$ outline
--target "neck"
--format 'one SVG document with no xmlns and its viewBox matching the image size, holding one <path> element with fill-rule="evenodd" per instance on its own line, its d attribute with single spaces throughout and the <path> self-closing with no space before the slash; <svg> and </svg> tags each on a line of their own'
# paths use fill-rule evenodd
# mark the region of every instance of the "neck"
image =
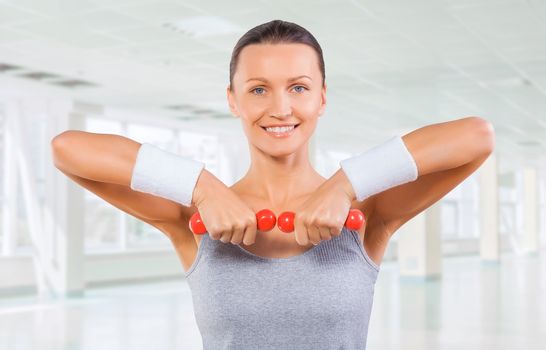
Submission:
<svg viewBox="0 0 546 350">
<path fill-rule="evenodd" d="M 302 147 L 301 152 L 294 153 L 287 156 L 275 157 L 257 150 L 251 150 L 251 165 L 248 171 L 240 182 L 245 184 L 245 192 L 249 192 L 269 203 L 274 207 L 281 208 L 286 207 L 289 203 L 293 203 L 295 198 L 303 196 L 312 192 L 325 180 L 313 167 L 309 160 L 308 155 L 307 147 Z"/>
</svg>

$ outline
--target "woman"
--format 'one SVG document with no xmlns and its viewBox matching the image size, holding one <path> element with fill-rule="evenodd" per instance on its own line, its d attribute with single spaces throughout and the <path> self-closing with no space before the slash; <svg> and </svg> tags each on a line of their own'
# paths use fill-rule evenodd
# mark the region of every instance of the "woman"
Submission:
<svg viewBox="0 0 546 350">
<path fill-rule="evenodd" d="M 230 110 L 241 122 L 249 143 L 251 165 L 245 176 L 229 188 L 206 170 L 202 170 L 195 186 L 190 208 L 168 199 L 131 189 L 131 178 L 140 143 L 115 135 L 68 131 L 56 136 L 52 142 L 56 167 L 76 182 L 122 210 L 156 227 L 169 237 L 182 263 L 192 294 L 197 323 L 206 349 L 365 349 L 374 286 L 382 257 L 391 236 L 403 224 L 441 198 L 478 168 L 494 149 L 494 133 L 490 123 L 480 117 L 469 117 L 423 127 L 401 137 L 416 165 L 416 179 L 378 192 L 359 201 L 353 184 L 341 168 L 328 180 L 313 170 L 308 157 L 308 142 L 326 105 L 325 71 L 321 48 L 313 36 L 305 29 L 293 23 L 275 20 L 250 29 L 239 41 L 233 51 L 227 95 Z M 277 214 L 286 211 L 296 212 L 294 235 L 283 233 L 276 228 L 266 233 L 257 232 L 255 213 L 265 207 Z M 366 217 L 365 225 L 357 232 L 341 228 L 350 207 L 360 209 Z M 198 210 L 209 233 L 194 236 L 188 228 L 189 217 Z M 291 125 L 280 129 L 270 128 L 279 125 Z M 368 164 L 370 170 L 381 163 Z"/>
</svg>

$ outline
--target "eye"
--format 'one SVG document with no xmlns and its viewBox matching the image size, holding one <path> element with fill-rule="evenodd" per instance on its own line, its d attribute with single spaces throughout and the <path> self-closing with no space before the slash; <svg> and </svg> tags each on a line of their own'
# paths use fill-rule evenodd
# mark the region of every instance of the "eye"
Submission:
<svg viewBox="0 0 546 350">
<path fill-rule="evenodd" d="M 256 95 L 263 95 L 260 93 L 257 94 L 253 92 L 259 89 L 264 90 L 262 87 L 258 87 L 256 88 L 251 90 L 250 92 Z"/>
<path fill-rule="evenodd" d="M 296 88 L 300 87 L 303 88 L 305 90 L 309 90 L 307 88 L 301 85 L 298 85 L 293 88 Z M 300 92 L 305 92 L 303 90 Z"/>
</svg>

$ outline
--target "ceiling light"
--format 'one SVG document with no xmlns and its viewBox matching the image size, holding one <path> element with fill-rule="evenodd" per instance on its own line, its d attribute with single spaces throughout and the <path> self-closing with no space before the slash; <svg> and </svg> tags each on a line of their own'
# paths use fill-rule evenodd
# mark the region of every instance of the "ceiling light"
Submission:
<svg viewBox="0 0 546 350">
<path fill-rule="evenodd" d="M 514 77 L 510 78 L 506 78 L 500 79 L 488 80 L 487 83 L 489 86 L 500 87 L 515 87 L 528 86 L 532 86 L 533 84 L 531 81 L 525 78 L 521 77 Z"/>
<path fill-rule="evenodd" d="M 541 143 L 537 141 L 529 140 L 525 140 L 521 141 L 518 141 L 517 143 L 522 146 L 529 147 L 534 147 L 541 146 Z"/>
<path fill-rule="evenodd" d="M 200 108 L 196 109 L 195 108 L 192 112 L 196 114 L 210 114 L 214 112 L 214 110 L 203 108 L 198 109 Z"/>
<path fill-rule="evenodd" d="M 34 80 L 40 80 L 52 78 L 60 78 L 60 76 L 55 74 L 44 72 L 29 72 L 31 73 L 19 74 L 20 77 L 31 79 Z"/>
<path fill-rule="evenodd" d="M 224 113 L 216 113 L 209 115 L 213 118 L 220 119 L 230 118 L 234 117 L 230 114 Z"/>
<path fill-rule="evenodd" d="M 14 65 L 2 63 L 0 63 L 0 72 L 3 72 L 13 70 L 17 70 L 22 68 L 22 67 Z"/>
<path fill-rule="evenodd" d="M 59 85 L 66 87 L 75 87 L 88 86 L 86 87 L 99 86 L 93 83 L 81 80 L 75 79 L 71 79 L 69 80 L 65 80 L 53 82 L 51 82 L 52 84 Z"/>
<path fill-rule="evenodd" d="M 164 106 L 164 108 L 172 110 L 189 110 L 195 108 L 193 105 L 189 104 L 178 104 L 176 105 L 170 105 Z"/>
<path fill-rule="evenodd" d="M 192 37 L 199 38 L 222 35 L 239 32 L 243 29 L 226 20 L 215 16 L 197 16 L 179 20 L 167 22 L 162 25 L 164 27 L 175 31 L 184 33 Z"/>
</svg>

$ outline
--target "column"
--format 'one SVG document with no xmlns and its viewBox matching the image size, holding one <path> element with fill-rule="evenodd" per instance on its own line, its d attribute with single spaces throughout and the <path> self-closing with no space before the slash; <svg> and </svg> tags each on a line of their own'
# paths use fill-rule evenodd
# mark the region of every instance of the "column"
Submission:
<svg viewBox="0 0 546 350">
<path fill-rule="evenodd" d="M 11 128 L 11 119 L 17 118 L 17 115 L 11 115 L 8 110 L 0 112 L 4 115 L 2 117 L 3 139 L 4 142 L 3 147 L 4 156 L 3 167 L 3 179 L 2 218 L 2 228 L 3 232 L 2 253 L 3 256 L 9 256 L 13 254 L 16 248 L 17 235 L 16 224 L 16 193 L 18 185 L 17 178 L 17 170 L 15 158 L 15 142 Z"/>
<path fill-rule="evenodd" d="M 52 212 L 52 220 L 55 225 L 51 228 L 52 259 L 54 270 L 52 285 L 54 294 L 59 297 L 82 296 L 85 288 L 85 282 L 84 269 L 85 265 L 84 244 L 84 190 L 56 168 L 55 169 L 52 159 L 48 182 L 50 185 L 46 204 Z M 85 115 L 74 110 L 74 105 L 68 101 L 56 101 L 50 104 L 49 112 L 52 120 L 48 133 L 52 138 L 65 130 L 85 130 Z"/>
<path fill-rule="evenodd" d="M 497 176 L 498 172 L 496 154 L 494 151 L 485 161 L 478 170 L 479 174 L 480 198 L 480 256 L 483 263 L 500 263 L 500 236 L 498 226 L 498 181 Z"/>
<path fill-rule="evenodd" d="M 523 252 L 530 254 L 538 254 L 539 247 L 538 212 L 539 205 L 538 198 L 538 190 L 537 171 L 531 167 L 525 167 L 523 170 L 523 215 L 524 234 L 523 241 Z"/>
<path fill-rule="evenodd" d="M 442 269 L 441 234 L 441 203 L 437 202 L 417 215 L 401 227 L 396 234 L 398 235 L 398 258 L 400 271 L 400 275 L 403 280 L 411 280 L 422 281 L 440 278 Z"/>
</svg>

